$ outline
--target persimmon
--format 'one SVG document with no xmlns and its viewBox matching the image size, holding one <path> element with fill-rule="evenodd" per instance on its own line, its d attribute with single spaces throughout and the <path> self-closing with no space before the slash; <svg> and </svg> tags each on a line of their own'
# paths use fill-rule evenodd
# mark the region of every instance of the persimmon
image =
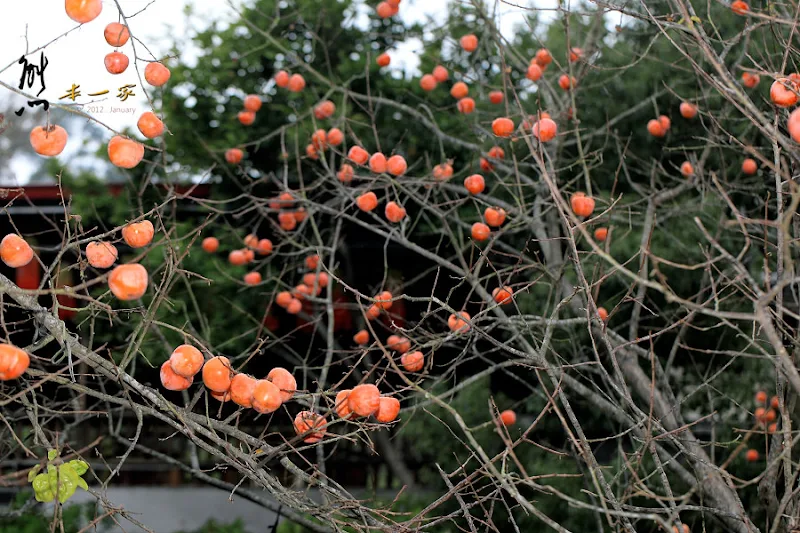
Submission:
<svg viewBox="0 0 800 533">
<path fill-rule="evenodd" d="M 569 58 L 570 62 L 576 62 L 583 57 L 583 50 L 580 48 L 576 47 L 572 47 L 570 50 Z"/>
<path fill-rule="evenodd" d="M 294 315 L 299 314 L 302 309 L 302 302 L 296 298 L 292 298 L 288 305 L 286 306 L 286 310 L 288 314 Z"/>
<path fill-rule="evenodd" d="M 165 361 L 160 368 L 160 380 L 163 387 L 168 390 L 173 391 L 180 391 L 187 390 L 193 382 L 193 376 L 187 377 L 181 376 L 175 373 L 172 368 L 169 361 Z"/>
<path fill-rule="evenodd" d="M 692 164 L 688 161 L 684 161 L 681 165 L 680 169 L 681 173 L 684 177 L 690 177 L 694 175 L 694 169 Z"/>
<path fill-rule="evenodd" d="M 770 409 L 766 411 L 764 418 L 767 422 L 773 422 L 777 419 L 777 415 L 775 411 L 776 410 Z"/>
<path fill-rule="evenodd" d="M 647 129 L 648 133 L 654 137 L 661 138 L 666 135 L 666 131 L 663 127 L 660 121 L 656 119 L 651 119 L 647 124 Z"/>
<path fill-rule="evenodd" d="M 242 125 L 249 126 L 255 122 L 256 116 L 255 112 L 243 110 L 238 113 L 237 117 L 239 121 Z"/>
<path fill-rule="evenodd" d="M 768 425 L 767 430 L 769 434 L 774 434 L 776 431 L 777 433 L 778 425 L 777 423 L 773 423 Z"/>
<path fill-rule="evenodd" d="M 303 275 L 303 282 L 306 286 L 311 287 L 318 286 L 316 287 L 324 288 L 328 286 L 329 282 L 329 277 L 327 273 L 321 271 L 318 275 L 316 272 L 311 272 Z"/>
<path fill-rule="evenodd" d="M 246 235 L 243 240 L 243 243 L 246 247 L 250 248 L 254 248 L 256 247 L 258 242 L 258 238 L 253 233 Z"/>
<path fill-rule="evenodd" d="M 222 393 L 218 393 L 213 391 L 209 391 L 211 396 L 218 401 L 222 403 L 229 401 L 231 399 L 229 390 Z"/>
<path fill-rule="evenodd" d="M 513 425 L 516 423 L 517 417 L 513 410 L 505 410 L 500 413 L 500 420 L 504 426 L 508 427 Z"/>
<path fill-rule="evenodd" d="M 221 356 L 215 356 L 204 363 L 202 370 L 202 376 L 205 386 L 212 391 L 220 393 L 228 391 L 230 388 L 232 380 L 234 374 L 230 362 L 228 358 Z"/>
<path fill-rule="evenodd" d="M 731 9 L 735 14 L 742 15 L 746 15 L 749 10 L 749 5 L 744 1 L 740 0 L 736 0 L 731 3 Z"/>
<path fill-rule="evenodd" d="M 312 290 L 308 285 L 304 284 L 296 285 L 292 291 L 292 296 L 296 299 L 300 300 L 304 300 L 307 296 L 311 296 Z"/>
<path fill-rule="evenodd" d="M 144 76 L 146 81 L 151 85 L 156 87 L 160 87 L 167 83 L 171 76 L 171 70 L 159 62 L 149 62 L 145 68 Z"/>
<path fill-rule="evenodd" d="M 168 360 L 172 371 L 179 376 L 190 378 L 197 374 L 202 369 L 204 362 L 204 358 L 201 352 L 196 348 L 188 344 L 184 344 L 179 346 L 173 351 Z"/>
<path fill-rule="evenodd" d="M 792 138 L 795 142 L 800 143 L 800 109 L 795 109 L 790 115 L 787 124 L 787 128 Z"/>
<path fill-rule="evenodd" d="M 543 118 L 533 124 L 531 129 L 532 135 L 542 142 L 548 142 L 555 138 L 557 133 L 557 126 L 555 122 L 549 118 Z"/>
<path fill-rule="evenodd" d="M 232 164 L 236 164 L 240 163 L 243 158 L 244 152 L 240 149 L 236 148 L 232 148 L 225 151 L 225 159 L 228 163 Z"/>
<path fill-rule="evenodd" d="M 331 128 L 327 133 L 327 139 L 328 145 L 333 146 L 338 146 L 342 144 L 344 140 L 344 135 L 342 131 L 338 128 Z"/>
<path fill-rule="evenodd" d="M 459 100 L 467 96 L 469 92 L 469 87 L 463 81 L 459 81 L 454 84 L 451 88 L 450 92 L 451 96 L 458 100 Z"/>
<path fill-rule="evenodd" d="M 601 321 L 606 322 L 608 318 L 609 315 L 607 310 L 603 307 L 598 307 L 597 310 L 597 314 Z"/>
<path fill-rule="evenodd" d="M 608 234 L 608 228 L 602 227 L 601 228 L 597 228 L 594 232 L 594 239 L 600 242 L 604 242 L 607 238 Z"/>
<path fill-rule="evenodd" d="M 448 319 L 448 325 L 449 329 L 453 332 L 459 333 L 463 333 L 469 331 L 470 327 L 468 322 L 471 318 L 469 314 L 465 311 L 461 311 L 450 315 Z"/>
<path fill-rule="evenodd" d="M 346 184 L 351 183 L 354 176 L 354 170 L 352 166 L 348 164 L 343 163 L 337 173 L 337 177 L 339 181 Z"/>
<path fill-rule="evenodd" d="M 484 219 L 487 225 L 491 227 L 498 227 L 502 226 L 505 220 L 507 215 L 505 210 L 501 208 L 487 207 L 484 212 Z"/>
<path fill-rule="evenodd" d="M 745 455 L 746 460 L 749 462 L 755 462 L 759 460 L 759 453 L 757 450 L 753 449 L 748 449 Z"/>
<path fill-rule="evenodd" d="M 289 79 L 288 86 L 289 91 L 297 93 L 302 91 L 306 87 L 306 82 L 304 78 L 301 74 L 296 73 L 291 75 Z"/>
<path fill-rule="evenodd" d="M 746 158 L 742 164 L 742 172 L 747 175 L 754 175 L 758 170 L 756 161 L 750 158 Z"/>
<path fill-rule="evenodd" d="M 347 156 L 349 160 L 353 161 L 355 163 L 362 166 L 366 164 L 370 157 L 369 153 L 366 150 L 359 146 L 354 146 L 350 148 Z"/>
<path fill-rule="evenodd" d="M 501 147 L 497 146 L 493 146 L 487 153 L 489 157 L 494 159 L 503 160 L 505 156 L 505 152 Z"/>
<path fill-rule="evenodd" d="M 252 407 L 252 400 L 253 394 L 256 384 L 256 379 L 249 375 L 243 373 L 239 373 L 234 376 L 231 381 L 229 390 L 230 398 L 233 402 L 242 407 L 248 408 Z"/>
<path fill-rule="evenodd" d="M 439 83 L 443 83 L 449 79 L 449 72 L 445 67 L 441 65 L 437 65 L 432 71 L 432 75 L 435 81 Z"/>
<path fill-rule="evenodd" d="M 762 405 L 766 404 L 768 397 L 766 392 L 764 391 L 758 391 L 755 396 L 755 402 Z"/>
<path fill-rule="evenodd" d="M 593 213 L 595 206 L 595 202 L 593 198 L 586 196 L 586 194 L 582 192 L 576 192 L 571 198 L 571 206 L 575 214 L 580 217 L 589 217 Z"/>
<path fill-rule="evenodd" d="M 465 97 L 457 102 L 457 108 L 460 113 L 465 114 L 471 114 L 475 109 L 476 104 L 473 98 L 469 97 Z"/>
<path fill-rule="evenodd" d="M 489 99 L 492 104 L 501 104 L 504 100 L 504 93 L 501 91 L 491 91 L 489 94 Z"/>
<path fill-rule="evenodd" d="M 393 155 L 387 160 L 386 167 L 389 173 L 394 176 L 399 176 L 405 173 L 407 169 L 407 163 L 404 157 L 400 155 Z"/>
<path fill-rule="evenodd" d="M 384 154 L 380 152 L 375 152 L 377 153 L 372 154 L 369 160 L 369 166 L 371 171 L 377 174 L 383 173 L 387 171 L 387 160 Z"/>
<path fill-rule="evenodd" d="M 243 281 L 248 285 L 252 286 L 257 285 L 262 282 L 262 278 L 261 273 L 254 271 L 248 273 L 243 277 Z"/>
<path fill-rule="evenodd" d="M 474 174 L 464 179 L 464 185 L 470 194 L 476 195 L 481 193 L 485 188 L 485 182 L 484 177 L 478 174 Z"/>
<path fill-rule="evenodd" d="M 105 269 L 111 267 L 116 261 L 118 257 L 118 250 L 112 243 L 105 241 L 93 241 L 86 245 L 85 254 L 88 262 L 92 267 Z"/>
<path fill-rule="evenodd" d="M 243 106 L 245 110 L 250 111 L 255 113 L 259 111 L 262 106 L 262 102 L 261 98 L 257 95 L 253 94 L 248 94 L 244 99 Z"/>
<path fill-rule="evenodd" d="M 777 107 L 790 107 L 796 104 L 798 100 L 798 96 L 796 91 L 796 87 L 789 87 L 794 84 L 784 77 L 773 82 L 770 88 L 770 99 Z"/>
<path fill-rule="evenodd" d="M 508 304 L 512 302 L 513 290 L 510 286 L 505 286 L 501 287 L 496 287 L 492 292 L 492 296 L 496 303 L 503 305 Z"/>
<path fill-rule="evenodd" d="M 393 8 L 387 1 L 381 1 L 376 7 L 376 13 L 380 18 L 384 19 L 393 16 L 394 12 Z"/>
<path fill-rule="evenodd" d="M 476 50 L 478 46 L 478 38 L 473 34 L 468 34 L 460 37 L 460 44 L 463 50 L 470 53 Z"/>
<path fill-rule="evenodd" d="M 282 291 L 277 294 L 275 299 L 275 303 L 281 307 L 286 308 L 290 303 L 294 299 L 290 291 Z"/>
<path fill-rule="evenodd" d="M 282 404 L 282 393 L 276 384 L 266 379 L 256 381 L 251 397 L 251 401 L 253 409 L 262 414 L 268 414 L 277 410 Z"/>
<path fill-rule="evenodd" d="M 302 411 L 295 416 L 293 425 L 298 436 L 303 436 L 304 443 L 313 444 L 319 442 L 325 437 L 325 428 L 327 425 L 327 420 L 321 415 L 308 411 Z"/>
<path fill-rule="evenodd" d="M 474 240 L 479 241 L 484 241 L 488 239 L 491 233 L 491 230 L 488 225 L 480 222 L 477 222 L 472 225 L 471 230 L 471 235 Z"/>
<path fill-rule="evenodd" d="M 304 259 L 304 263 L 307 269 L 312 270 L 316 270 L 319 265 L 320 258 L 318 254 L 313 254 L 308 256 Z"/>
<path fill-rule="evenodd" d="M 67 15 L 73 20 L 81 24 L 90 22 L 99 16 L 102 11 L 102 0 L 65 0 L 65 10 Z"/>
<path fill-rule="evenodd" d="M 492 123 L 492 130 L 495 135 L 499 137 L 509 137 L 513 133 L 514 129 L 514 124 L 512 120 L 505 117 L 500 117 L 495 119 Z"/>
<path fill-rule="evenodd" d="M 148 220 L 144 220 L 137 223 L 130 223 L 122 228 L 122 235 L 125 242 L 133 248 L 140 248 L 146 246 L 152 242 L 155 230 L 153 224 Z"/>
<path fill-rule="evenodd" d="M 754 417 L 759 423 L 763 422 L 765 418 L 766 410 L 764 407 L 759 407 L 755 409 L 754 413 Z"/>
<path fill-rule="evenodd" d="M 318 160 L 319 158 L 319 152 L 317 148 L 314 144 L 308 144 L 305 149 L 306 155 L 309 158 L 313 160 Z"/>
<path fill-rule="evenodd" d="M 399 223 L 406 215 L 406 210 L 394 201 L 391 201 L 386 204 L 385 211 L 385 215 L 388 220 L 393 223 Z"/>
<path fill-rule="evenodd" d="M 360 346 L 366 345 L 369 341 L 369 332 L 365 329 L 361 329 L 354 335 L 353 339 L 356 344 Z"/>
<path fill-rule="evenodd" d="M 252 263 L 255 259 L 255 253 L 253 250 L 249 249 L 244 249 L 242 250 L 245 256 L 245 259 L 247 263 Z"/>
<path fill-rule="evenodd" d="M 686 524 L 682 524 L 682 527 L 680 531 L 677 527 L 678 526 L 673 526 L 673 533 L 690 533 L 690 530 L 688 525 Z"/>
<path fill-rule="evenodd" d="M 438 83 L 436 79 L 432 74 L 426 74 L 421 77 L 420 82 L 420 86 L 423 90 L 428 92 L 433 91 L 436 87 Z"/>
<path fill-rule="evenodd" d="M 124 301 L 137 299 L 142 297 L 146 291 L 148 284 L 148 274 L 145 268 L 139 264 L 125 264 L 115 267 L 111 272 L 108 279 L 109 288 L 116 298 Z"/>
<path fill-rule="evenodd" d="M 543 75 L 543 71 L 541 66 L 536 63 L 531 63 L 527 68 L 526 74 L 526 78 L 532 81 L 537 81 L 541 79 Z"/>
<path fill-rule="evenodd" d="M 33 258 L 34 254 L 30 245 L 21 237 L 15 234 L 8 234 L 0 242 L 0 259 L 8 266 L 12 268 L 19 268 L 27 265 Z"/>
<path fill-rule="evenodd" d="M 290 77 L 288 72 L 284 70 L 279 70 L 276 74 L 274 78 L 277 86 L 281 88 L 285 88 L 288 87 L 290 81 Z"/>
<path fill-rule="evenodd" d="M 147 111 L 141 115 L 137 123 L 137 126 L 139 130 L 147 139 L 153 139 L 163 134 L 165 130 L 164 124 L 154 113 Z"/>
<path fill-rule="evenodd" d="M 256 246 L 256 250 L 259 255 L 268 255 L 272 253 L 273 249 L 273 242 L 269 239 L 264 238 L 259 240 Z"/>
<path fill-rule="evenodd" d="M 400 336 L 396 335 L 392 335 L 387 338 L 387 347 L 401 354 L 408 352 L 411 348 L 411 344 L 410 340 L 405 337 Z"/>
<path fill-rule="evenodd" d="M 558 82 L 559 86 L 564 90 L 568 90 L 575 87 L 577 84 L 577 80 L 573 77 L 566 74 L 563 74 L 559 77 Z"/>
<path fill-rule="evenodd" d="M 361 195 L 356 198 L 356 203 L 359 209 L 366 212 L 369 212 L 375 209 L 378 205 L 378 201 L 377 197 L 374 192 L 370 191 Z"/>
<path fill-rule="evenodd" d="M 144 156 L 144 145 L 138 142 L 119 136 L 115 136 L 109 141 L 108 148 L 108 155 L 111 163 L 118 167 L 126 169 L 131 169 L 137 166 Z"/>
<path fill-rule="evenodd" d="M 682 102 L 679 107 L 680 113 L 684 118 L 689 119 L 693 119 L 697 116 L 698 110 L 697 105 L 687 102 Z"/>
<path fill-rule="evenodd" d="M 353 388 L 348 396 L 348 405 L 352 412 L 359 416 L 364 417 L 370 416 L 378 409 L 380 402 L 380 391 L 374 384 L 362 384 Z"/>
<path fill-rule="evenodd" d="M 453 175 L 453 166 L 449 163 L 442 163 L 434 166 L 432 173 L 435 180 L 440 181 L 445 181 L 450 179 Z"/>
<path fill-rule="evenodd" d="M 315 117 L 319 120 L 326 119 L 330 117 L 335 113 L 336 107 L 332 101 L 328 100 L 324 100 L 315 106 L 314 111 Z"/>
<path fill-rule="evenodd" d="M 664 130 L 667 131 L 670 129 L 671 125 L 671 120 L 665 115 L 659 115 L 658 120 Z"/>
<path fill-rule="evenodd" d="M 120 47 L 126 44 L 130 37 L 129 29 L 123 24 L 116 22 L 112 22 L 107 25 L 104 31 L 104 38 L 108 44 L 114 47 Z"/>
<path fill-rule="evenodd" d="M 32 129 L 29 138 L 31 146 L 37 154 L 48 157 L 53 157 L 61 154 L 65 147 L 68 139 L 68 135 L 65 129 L 60 126 L 54 125 L 50 125 L 46 128 L 39 126 Z"/>
<path fill-rule="evenodd" d="M 312 134 L 311 139 L 313 145 L 316 149 L 320 150 L 324 150 L 327 145 L 327 132 L 323 129 L 318 129 Z"/>
<path fill-rule="evenodd" d="M 416 373 L 422 370 L 425 362 L 423 353 L 420 351 L 416 351 L 412 352 L 408 352 L 401 355 L 401 364 L 406 371 Z"/>
<path fill-rule="evenodd" d="M 391 61 L 391 56 L 390 58 L 389 54 L 384 52 L 378 56 L 377 55 L 376 62 L 380 67 L 385 67 L 389 65 Z"/>
<path fill-rule="evenodd" d="M 552 57 L 547 49 L 542 48 L 537 51 L 533 60 L 531 61 L 543 68 L 546 68 L 552 61 Z"/>
<path fill-rule="evenodd" d="M 380 397 L 378 410 L 374 414 L 377 421 L 381 423 L 390 423 L 397 419 L 400 408 L 400 402 L 396 398 L 390 397 Z"/>
<path fill-rule="evenodd" d="M 295 229 L 297 225 L 297 221 L 293 212 L 283 212 L 278 214 L 278 219 L 280 227 L 285 231 L 291 231 Z"/>
<path fill-rule="evenodd" d="M 774 409 L 779 409 L 780 404 L 780 400 L 777 396 L 773 396 L 770 401 L 770 406 Z"/>
<path fill-rule="evenodd" d="M 344 419 L 348 418 L 353 414 L 349 406 L 348 398 L 351 391 L 350 389 L 345 389 L 338 392 L 335 398 L 334 410 L 339 417 Z"/>
<path fill-rule="evenodd" d="M 277 386 L 280 392 L 282 402 L 290 401 L 297 389 L 297 383 L 295 378 L 287 369 L 280 367 L 275 367 L 267 374 L 267 379 Z"/>
<path fill-rule="evenodd" d="M 381 308 L 385 310 L 389 310 L 393 304 L 393 294 L 389 291 L 383 291 L 375 296 L 376 304 Z"/>
<path fill-rule="evenodd" d="M 373 320 L 379 316 L 381 311 L 381 307 L 375 304 L 368 307 L 365 313 L 367 320 Z"/>
<path fill-rule="evenodd" d="M 247 259 L 244 251 L 240 250 L 234 250 L 229 253 L 228 259 L 230 263 L 235 266 L 239 266 L 243 265 L 247 263 Z"/>
<path fill-rule="evenodd" d="M 27 370 L 30 364 L 30 357 L 28 353 L 21 349 L 10 344 L 0 343 L 0 381 L 5 381 L 17 379 Z"/>
<path fill-rule="evenodd" d="M 742 75 L 742 82 L 745 87 L 751 89 L 755 87 L 759 84 L 760 80 L 760 75 L 748 72 L 744 72 Z"/>
</svg>

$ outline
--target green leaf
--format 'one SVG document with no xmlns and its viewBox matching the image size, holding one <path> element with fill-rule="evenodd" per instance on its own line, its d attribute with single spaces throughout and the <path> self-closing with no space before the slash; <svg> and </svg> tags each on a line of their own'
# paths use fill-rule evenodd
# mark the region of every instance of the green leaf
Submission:
<svg viewBox="0 0 800 533">
<path fill-rule="evenodd" d="M 36 465 L 29 471 L 28 476 L 28 482 L 32 482 L 39 472 L 41 470 L 42 466 L 40 465 Z"/>
<path fill-rule="evenodd" d="M 49 450 L 47 456 L 49 461 L 53 461 L 54 460 L 60 455 L 58 450 L 54 449 L 50 449 L 52 450 Z"/>
</svg>

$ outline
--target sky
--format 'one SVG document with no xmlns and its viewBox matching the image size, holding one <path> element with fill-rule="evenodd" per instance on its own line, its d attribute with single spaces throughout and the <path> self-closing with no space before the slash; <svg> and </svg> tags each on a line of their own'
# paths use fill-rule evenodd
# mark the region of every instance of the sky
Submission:
<svg viewBox="0 0 800 533">
<path fill-rule="evenodd" d="M 189 35 L 192 28 L 203 28 L 208 20 L 232 20 L 236 14 L 224 0 L 117 0 L 128 19 L 132 34 L 147 45 L 148 51 L 132 39 L 119 50 L 131 58 L 131 64 L 123 74 L 109 75 L 104 66 L 104 56 L 114 50 L 104 41 L 103 32 L 106 24 L 119 21 L 119 13 L 114 0 L 103 0 L 103 11 L 97 19 L 80 27 L 65 15 L 63 0 L 28 0 L 21 2 L 3 1 L 3 15 L 0 19 L 0 80 L 15 87 L 19 84 L 23 66 L 17 63 L 23 54 L 59 37 L 57 41 L 44 49 L 48 62 L 44 75 L 45 88 L 39 97 L 60 104 L 83 104 L 83 110 L 114 129 L 134 128 L 140 115 L 149 109 L 136 66 L 143 75 L 145 62 L 134 62 L 133 45 L 140 57 L 161 58 L 167 54 L 172 40 L 163 37 Z M 442 21 L 446 15 L 447 0 L 402 0 L 399 17 L 407 22 Z M 392 68 L 405 70 L 406 75 L 417 75 L 417 56 L 423 44 L 418 41 L 409 41 L 392 53 Z M 506 35 L 524 18 L 524 11 L 516 5 L 526 5 L 526 0 L 515 1 L 510 4 L 497 3 L 500 31 Z M 9 166 L 18 183 L 2 185 L 23 185 L 28 179 L 38 163 L 25 153 L 0 164 Z M 0 108 L 10 102 L 16 107 L 26 107 L 27 100 L 0 87 Z M 372 8 L 361 5 L 353 22 L 362 26 L 374 13 Z M 553 9 L 558 0 L 528 0 L 527 5 Z M 63 155 L 64 161 L 79 148 L 79 143 L 70 141 Z M 194 14 L 190 20 L 184 16 L 184 7 L 188 1 L 193 5 Z M 182 60 L 191 62 L 193 51 L 189 45 L 182 52 Z M 32 88 L 24 87 L 28 93 L 37 94 L 42 88 L 37 78 Z M 68 97 L 74 83 L 80 93 L 74 101 Z M 27 57 L 31 63 L 38 65 L 41 56 L 37 53 Z M 233 0 L 234 5 L 246 4 L 249 0 Z M 73 131 L 71 136 L 80 138 L 80 131 Z M 104 95 L 88 96 L 103 91 L 109 91 Z M 122 87 L 129 85 L 130 96 Z"/>
</svg>

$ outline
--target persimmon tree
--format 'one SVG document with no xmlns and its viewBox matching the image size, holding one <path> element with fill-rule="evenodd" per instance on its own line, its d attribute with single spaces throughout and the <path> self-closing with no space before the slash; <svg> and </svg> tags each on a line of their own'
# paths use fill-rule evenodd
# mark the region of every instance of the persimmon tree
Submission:
<svg viewBox="0 0 800 533">
<path fill-rule="evenodd" d="M 55 255 L 28 245 L 24 226 L 2 240 L 0 255 L 9 268 L 41 260 L 44 274 L 38 289 L 22 288 L 3 275 L 3 344 L 0 349 L 4 458 L 40 460 L 31 475 L 38 500 L 56 500 L 85 481 L 100 503 L 99 515 L 146 524 L 116 509 L 105 493 L 132 455 L 167 462 L 195 479 L 261 504 L 309 531 L 579 531 L 793 531 L 800 528 L 792 427 L 800 381 L 796 362 L 798 302 L 794 260 L 800 198 L 793 172 L 800 136 L 793 40 L 799 4 L 671 1 L 561 3 L 545 24 L 533 6 L 516 6 L 528 24 L 507 35 L 499 30 L 500 4 L 474 0 L 451 4 L 445 22 L 403 26 L 403 2 L 256 0 L 230 4 L 231 20 L 197 30 L 198 61 L 182 65 L 177 41 L 173 59 L 113 56 L 105 62 L 109 71 L 136 65 L 152 89 L 138 132 L 109 134 L 107 157 L 127 178 L 126 206 L 94 197 L 86 181 L 51 168 L 74 190 L 70 213 L 51 229 L 61 243 Z M 359 462 L 382 461 L 392 478 L 370 488 L 391 491 L 364 497 L 345 484 L 336 460 L 355 453 Z M 59 154 L 70 132 L 44 124 L 31 133 L 31 148 L 45 157 Z M 107 44 L 138 43 L 136 21 L 119 1 L 120 23 L 105 30 Z M 391 64 L 398 46 L 419 40 L 420 73 L 401 72 Z M 81 437 L 99 413 L 108 419 L 105 447 Z M 144 442 L 157 425 L 172 432 L 164 444 Z M 72 270 L 81 283 L 66 288 L 57 282 L 60 269 Z M 199 180 L 213 184 L 210 199 L 193 194 Z M 4 477 L 24 486 L 28 469 Z M 64 309 L 77 313 L 68 325 Z"/>
</svg>

